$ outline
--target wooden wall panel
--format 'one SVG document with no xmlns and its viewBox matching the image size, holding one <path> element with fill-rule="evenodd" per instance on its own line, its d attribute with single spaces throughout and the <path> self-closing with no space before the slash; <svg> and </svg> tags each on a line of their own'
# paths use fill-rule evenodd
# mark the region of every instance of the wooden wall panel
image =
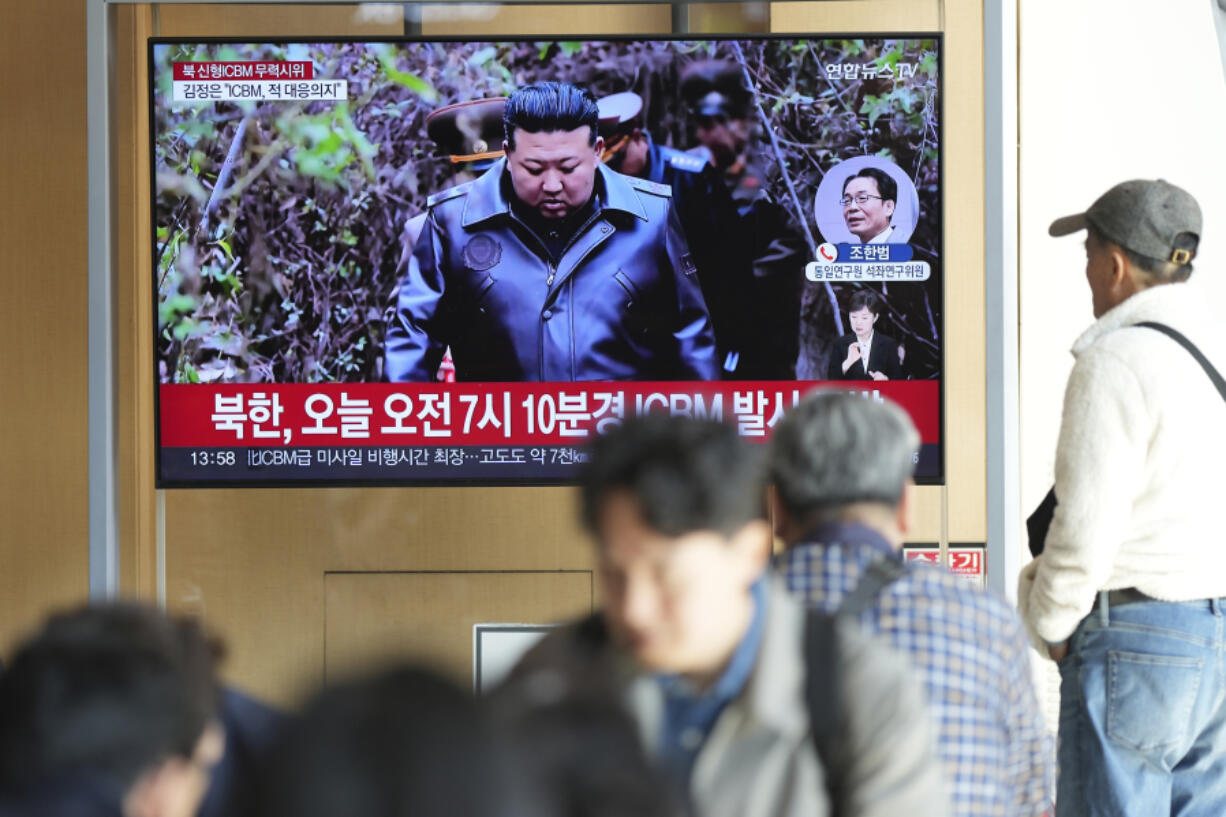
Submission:
<svg viewBox="0 0 1226 817">
<path fill-rule="evenodd" d="M 0 145 L 0 245 L 3 249 L 0 265 L 0 449 L 0 653 L 8 653 L 16 639 L 40 621 L 49 610 L 88 596 L 88 405 L 88 327 L 86 8 L 80 0 L 46 0 L 40 3 L 7 3 L 0 35 Z"/>
<path fill-rule="evenodd" d="M 457 4 L 434 4 L 421 7 L 421 31 L 426 36 L 471 36 L 475 37 L 556 34 L 654 34 L 671 32 L 672 23 L 671 6 L 664 4 L 644 4 L 631 6 L 563 4 L 541 6 L 512 4 L 504 6 Z"/>
<path fill-rule="evenodd" d="M 588 572 L 511 572 L 503 573 L 329 573 L 325 579 L 326 626 L 325 673 L 330 681 L 395 659 L 424 661 L 443 670 L 466 686 L 472 679 L 472 627 L 478 623 L 561 623 L 592 612 L 592 574 Z"/>
<path fill-rule="evenodd" d="M 162 36 L 222 36 L 289 37 L 324 35 L 339 36 L 401 36 L 404 30 L 403 13 L 399 4 L 368 3 L 356 7 L 320 5 L 278 5 L 192 4 L 156 3 L 157 24 Z"/>
<path fill-rule="evenodd" d="M 983 40 L 983 7 L 977 0 L 945 0 L 944 131 L 945 250 L 946 460 L 948 494 L 948 536 L 951 541 L 980 542 L 986 541 L 986 403 L 985 220 Z"/>
<path fill-rule="evenodd" d="M 697 3 L 690 5 L 686 11 L 688 32 L 695 34 L 712 33 L 749 33 L 770 31 L 770 2 L 723 2 L 721 3 Z"/>
<path fill-rule="evenodd" d="M 117 339 L 118 357 L 116 390 L 122 407 L 118 419 L 119 506 L 120 553 L 120 588 L 125 595 L 147 599 L 157 598 L 156 509 L 154 458 L 153 357 L 150 228 L 148 111 L 146 41 L 153 32 L 153 10 L 148 4 L 116 6 L 116 50 L 133 58 L 115 61 L 117 145 L 127 148 L 115 150 L 115 181 L 119 220 L 116 232 L 116 255 L 119 273 L 116 277 L 117 326 L 137 331 L 120 331 Z"/>
<path fill-rule="evenodd" d="M 272 700 L 289 703 L 323 677 L 325 620 L 322 576 L 331 571 L 582 571 L 585 575 L 593 566 L 592 552 L 577 524 L 572 490 L 561 488 L 432 488 L 169 491 L 166 498 L 168 607 L 199 616 L 229 643 L 228 678 Z M 333 639 L 332 649 L 344 649 Z"/>
<path fill-rule="evenodd" d="M 937 31 L 941 26 L 941 0 L 825 0 L 821 2 L 771 2 L 770 19 L 772 32 L 882 32 Z"/>
</svg>

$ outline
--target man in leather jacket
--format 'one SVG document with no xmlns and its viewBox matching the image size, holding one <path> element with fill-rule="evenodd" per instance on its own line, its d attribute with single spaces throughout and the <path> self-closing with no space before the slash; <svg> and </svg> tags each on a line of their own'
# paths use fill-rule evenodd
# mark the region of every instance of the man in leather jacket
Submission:
<svg viewBox="0 0 1226 817">
<path fill-rule="evenodd" d="M 388 331 L 386 361 L 389 380 L 430 382 L 445 348 L 450 345 L 459 381 L 699 380 L 717 378 L 718 364 L 710 318 L 667 186 L 619 175 L 600 164 L 603 142 L 597 134 L 598 109 L 592 93 L 564 83 L 544 82 L 519 89 L 508 101 L 504 115 L 506 156 L 478 179 L 429 198 L 427 218 L 400 289 L 396 318 Z"/>
</svg>

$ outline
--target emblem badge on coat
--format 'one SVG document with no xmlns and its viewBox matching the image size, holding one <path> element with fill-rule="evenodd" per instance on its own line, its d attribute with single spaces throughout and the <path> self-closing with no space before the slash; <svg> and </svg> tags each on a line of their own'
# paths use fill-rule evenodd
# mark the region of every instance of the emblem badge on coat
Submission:
<svg viewBox="0 0 1226 817">
<path fill-rule="evenodd" d="M 491 237 L 485 234 L 478 234 L 469 240 L 462 249 L 462 255 L 465 265 L 469 268 L 476 271 L 485 271 L 497 265 L 501 259 L 502 249 L 500 244 Z"/>
</svg>

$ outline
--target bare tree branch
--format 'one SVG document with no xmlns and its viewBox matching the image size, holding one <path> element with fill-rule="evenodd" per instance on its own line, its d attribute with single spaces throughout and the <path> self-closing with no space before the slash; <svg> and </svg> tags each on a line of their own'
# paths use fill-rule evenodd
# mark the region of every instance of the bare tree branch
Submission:
<svg viewBox="0 0 1226 817">
<path fill-rule="evenodd" d="M 753 95 L 759 118 L 770 140 L 772 149 L 790 198 L 793 209 L 805 237 L 812 259 L 817 257 L 817 243 L 810 227 L 802 206 L 775 131 L 762 105 L 756 82 L 749 70 L 746 58 L 739 42 L 733 40 L 731 45 L 740 65 L 748 88 Z M 836 335 L 842 333 L 842 324 L 839 304 L 835 292 L 829 282 L 822 282 L 832 310 Z"/>
</svg>

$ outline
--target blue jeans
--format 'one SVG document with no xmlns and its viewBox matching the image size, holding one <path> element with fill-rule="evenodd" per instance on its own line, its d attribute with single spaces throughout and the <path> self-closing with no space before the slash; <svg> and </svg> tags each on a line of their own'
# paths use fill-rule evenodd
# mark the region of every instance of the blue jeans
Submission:
<svg viewBox="0 0 1226 817">
<path fill-rule="evenodd" d="M 1226 718 L 1222 598 L 1195 602 L 1139 602 L 1109 607 L 1102 593 L 1098 605 L 1073 633 L 1068 656 L 1060 662 L 1061 682 L 1056 817 L 1177 815 L 1181 817 L 1221 817 L 1226 814 Z"/>
</svg>

